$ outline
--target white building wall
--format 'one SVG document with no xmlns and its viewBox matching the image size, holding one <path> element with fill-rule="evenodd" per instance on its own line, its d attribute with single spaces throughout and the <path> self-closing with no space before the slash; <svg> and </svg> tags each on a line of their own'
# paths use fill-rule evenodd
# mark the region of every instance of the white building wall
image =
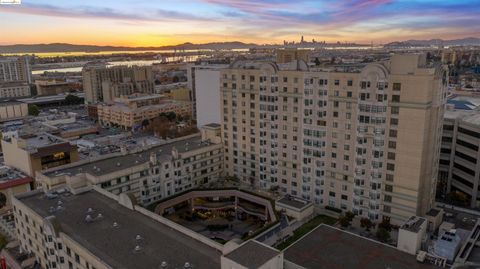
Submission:
<svg viewBox="0 0 480 269">
<path fill-rule="evenodd" d="M 195 71 L 196 105 L 196 109 L 197 127 L 201 127 L 207 124 L 212 123 L 216 123 L 221 124 L 221 120 L 220 91 L 220 70 L 214 70 L 198 69 Z"/>
</svg>

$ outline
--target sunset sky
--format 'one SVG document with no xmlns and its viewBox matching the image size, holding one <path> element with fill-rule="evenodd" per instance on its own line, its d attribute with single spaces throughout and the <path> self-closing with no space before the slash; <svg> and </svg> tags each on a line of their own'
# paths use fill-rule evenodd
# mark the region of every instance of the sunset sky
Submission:
<svg viewBox="0 0 480 269">
<path fill-rule="evenodd" d="M 23 0 L 21 5 L 0 5 L 0 44 L 23 44 L 61 42 L 79 44 L 141 46 L 173 45 L 185 42 L 202 43 L 217 41 L 237 41 L 262 43 L 281 43 L 285 40 L 298 40 L 304 34 L 305 39 L 330 42 L 345 41 L 364 43 L 384 43 L 398 40 L 413 39 L 480 37 L 480 0 L 337 0 L 266 0 L 260 1 L 244 0 L 49 0 Z"/>
</svg>

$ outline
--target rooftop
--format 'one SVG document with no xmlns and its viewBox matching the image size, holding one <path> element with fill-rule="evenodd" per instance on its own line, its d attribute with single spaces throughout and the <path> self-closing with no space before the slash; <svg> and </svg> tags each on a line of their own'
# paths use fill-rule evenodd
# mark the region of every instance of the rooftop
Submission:
<svg viewBox="0 0 480 269">
<path fill-rule="evenodd" d="M 276 202 L 277 203 L 283 204 L 294 208 L 297 209 L 302 209 L 307 206 L 311 205 L 311 203 L 305 200 L 294 197 L 289 196 L 285 196 Z"/>
<path fill-rule="evenodd" d="M 165 158 L 170 158 L 173 147 L 180 153 L 202 148 L 211 145 L 209 142 L 201 141 L 201 136 L 195 136 L 193 137 L 170 143 L 154 147 L 144 151 L 102 159 L 61 169 L 56 169 L 43 173 L 47 176 L 54 176 L 64 174 L 68 174 L 73 175 L 81 173 L 88 173 L 97 176 L 105 175 L 119 170 L 133 167 L 150 161 L 150 154 L 156 153 L 158 159 Z"/>
<path fill-rule="evenodd" d="M 113 268 L 122 269 L 159 268 L 162 262 L 167 262 L 167 268 L 182 268 L 187 261 L 194 268 L 220 268 L 220 253 L 215 249 L 204 244 L 142 214 L 124 207 L 115 201 L 95 191 L 90 191 L 85 193 L 76 195 L 64 194 L 55 199 L 48 199 L 44 193 L 36 193 L 18 199 L 44 218 L 54 215 L 60 230 Z M 90 208 L 94 219 L 90 222 L 84 221 Z M 63 209 L 52 212 L 51 207 L 56 208 L 60 199 Z M 117 227 L 113 227 L 114 222 L 118 223 Z M 97 219 L 98 214 L 102 214 L 101 218 Z M 134 250 L 137 245 L 141 248 Z M 139 234 L 140 239 L 136 240 Z"/>
<path fill-rule="evenodd" d="M 426 215 L 435 217 L 436 216 L 441 212 L 439 209 L 431 208 L 426 214 Z"/>
<path fill-rule="evenodd" d="M 295 243 L 284 251 L 284 259 L 306 268 L 327 269 L 333 268 L 338 269 L 359 269 L 363 268 L 376 269 L 419 269 L 436 268 L 431 265 L 418 263 L 413 255 L 401 251 L 391 246 L 384 244 L 323 224 L 322 224 Z"/>
<path fill-rule="evenodd" d="M 221 127 L 221 125 L 217 123 L 211 123 L 204 125 L 207 127 L 213 128 L 217 128 Z"/>
<path fill-rule="evenodd" d="M 276 256 L 280 254 L 280 251 L 254 240 L 250 240 L 245 243 L 231 252 L 224 256 L 227 258 L 247 268 L 258 268 Z"/>
<path fill-rule="evenodd" d="M 0 169 L 0 190 L 2 190 L 10 188 L 16 186 L 27 184 L 33 182 L 33 179 L 22 172 L 21 172 L 14 168 L 7 166 L 1 166 Z"/>
<path fill-rule="evenodd" d="M 25 140 L 28 149 L 29 148 L 34 149 L 52 145 L 66 142 L 65 140 L 61 139 L 60 138 L 46 133 L 36 135 L 32 135 L 21 137 L 21 139 Z"/>
<path fill-rule="evenodd" d="M 419 232 L 422 227 L 422 226 L 426 220 L 426 219 L 415 216 L 413 216 L 409 218 L 400 228 L 401 229 L 416 233 Z"/>
<path fill-rule="evenodd" d="M 4 100 L 0 100 L 0 106 L 7 106 L 23 104 L 24 102 L 19 101 L 14 99 L 2 99 Z"/>
</svg>

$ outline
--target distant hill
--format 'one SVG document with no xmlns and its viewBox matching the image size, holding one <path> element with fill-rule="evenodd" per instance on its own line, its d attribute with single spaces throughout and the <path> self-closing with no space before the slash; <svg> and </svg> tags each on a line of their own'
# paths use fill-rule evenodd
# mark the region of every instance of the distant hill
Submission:
<svg viewBox="0 0 480 269">
<path fill-rule="evenodd" d="M 437 46 L 441 45 L 446 46 L 457 46 L 480 45 L 480 38 L 468 37 L 467 38 L 448 40 L 439 39 L 421 40 L 409 40 L 396 42 L 392 42 L 384 45 L 386 47 L 399 47 L 422 46 Z"/>
<path fill-rule="evenodd" d="M 134 51 L 157 50 L 186 49 L 184 50 L 201 49 L 243 49 L 257 47 L 260 45 L 249 43 L 250 44 L 239 42 L 213 42 L 215 43 L 197 44 L 187 43 L 169 46 L 149 47 L 136 47 L 114 46 L 79 45 L 64 43 L 38 44 L 26 44 L 4 45 L 0 45 L 0 53 L 37 53 L 60 52 L 87 52 L 110 51 Z"/>
</svg>

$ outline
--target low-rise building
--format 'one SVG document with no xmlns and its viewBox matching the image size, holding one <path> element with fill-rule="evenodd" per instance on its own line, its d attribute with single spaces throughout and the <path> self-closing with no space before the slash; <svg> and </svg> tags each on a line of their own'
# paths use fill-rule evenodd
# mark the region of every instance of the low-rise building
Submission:
<svg viewBox="0 0 480 269">
<path fill-rule="evenodd" d="M 309 59 L 309 55 L 311 51 L 312 50 L 303 49 L 290 48 L 286 49 L 277 49 L 276 52 L 276 64 L 289 63 L 297 60 L 301 60 L 307 63 L 308 63 Z"/>
<path fill-rule="evenodd" d="M 28 84 L 24 83 L 18 83 L 14 82 L 12 83 L 4 83 L 0 84 L 0 98 L 14 98 L 30 96 L 31 94 L 30 87 Z"/>
<path fill-rule="evenodd" d="M 163 95 L 147 95 L 135 94 L 128 96 L 124 96 L 115 99 L 114 105 L 102 104 L 97 105 L 98 120 L 102 124 L 108 126 L 120 127 L 127 130 L 140 128 L 145 120 L 149 121 L 157 117 L 162 113 L 174 112 L 178 115 L 190 115 L 192 107 L 190 102 L 185 102 L 166 99 Z"/>
<path fill-rule="evenodd" d="M 11 209 L 11 201 L 13 196 L 23 193 L 31 191 L 33 188 L 33 178 L 21 172 L 14 168 L 6 166 L 1 166 L 0 169 L 0 213 L 4 213 L 6 211 Z"/>
<path fill-rule="evenodd" d="M 67 186 L 73 189 L 82 188 L 94 185 L 106 190 L 114 194 L 128 193 L 133 195 L 141 205 L 148 205 L 170 196 L 199 186 L 218 179 L 223 174 L 223 150 L 220 138 L 213 132 L 205 132 L 202 138 L 198 134 L 178 139 L 169 143 L 136 152 L 128 153 L 123 149 L 123 152 L 110 154 L 96 160 L 86 160 L 67 166 L 37 174 L 37 179 L 42 187 L 46 190 L 54 189 L 63 186 Z"/>
<path fill-rule="evenodd" d="M 37 94 L 38 95 L 52 95 L 63 94 L 73 90 L 81 90 L 81 84 L 77 83 L 65 82 L 67 81 L 61 80 L 50 79 L 46 80 L 36 80 L 35 83 Z"/>
<path fill-rule="evenodd" d="M 362 268 L 377 269 L 383 269 L 387 268 L 398 269 L 417 269 L 438 268 L 428 263 L 421 264 L 416 261 L 415 256 L 399 250 L 394 247 L 348 232 L 323 224 L 321 224 L 312 231 L 284 250 L 284 269 L 291 269 L 314 268 L 325 269 L 329 268 L 344 269 L 358 269 Z"/>
<path fill-rule="evenodd" d="M 80 193 L 74 194 L 64 190 L 46 194 L 40 191 L 31 192 L 17 197 L 13 202 L 16 227 L 16 235 L 20 243 L 21 250 L 26 253 L 33 253 L 36 261 L 44 268 L 63 268 L 102 269 L 121 268 L 128 269 L 151 268 L 220 268 L 221 245 L 193 232 L 181 230 L 176 224 L 135 205 L 126 194 L 118 197 L 101 191 L 92 190 Z"/>
<path fill-rule="evenodd" d="M 418 250 L 420 250 L 422 241 L 426 235 L 428 223 L 426 219 L 415 216 L 413 216 L 409 219 L 400 227 L 399 232 L 397 246 L 398 249 L 413 255 L 416 255 Z"/>
<path fill-rule="evenodd" d="M 16 120 L 24 118 L 28 116 L 28 105 L 25 103 L 20 101 L 14 100 L 2 100 L 4 101 L 0 101 L 0 122 L 7 121 Z"/>
<path fill-rule="evenodd" d="M 78 156 L 77 147 L 69 143 L 68 141 L 53 135 L 46 133 L 39 134 L 33 134 L 29 135 L 3 138 L 1 142 L 3 152 L 6 165 L 14 167 L 32 177 L 35 177 L 35 172 L 62 165 L 71 163 L 78 160 Z"/>
</svg>

